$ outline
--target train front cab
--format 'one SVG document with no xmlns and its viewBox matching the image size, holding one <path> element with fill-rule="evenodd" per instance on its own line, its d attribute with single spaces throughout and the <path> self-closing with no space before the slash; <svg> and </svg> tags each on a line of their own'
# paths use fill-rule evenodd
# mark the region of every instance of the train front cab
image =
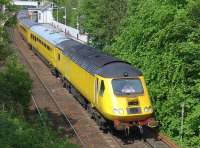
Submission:
<svg viewBox="0 0 200 148">
<path fill-rule="evenodd" d="M 108 78 L 104 78 L 100 76 L 96 76 L 95 91 L 95 98 L 93 102 L 98 110 L 102 112 L 100 113 L 106 118 L 113 122 L 114 127 L 119 130 L 122 129 L 127 126 L 129 127 L 134 126 L 145 125 L 150 126 L 152 127 L 157 125 L 153 117 L 153 110 L 151 102 L 148 94 L 146 85 L 143 76 L 138 77 L 114 78 L 115 79 Z"/>
</svg>

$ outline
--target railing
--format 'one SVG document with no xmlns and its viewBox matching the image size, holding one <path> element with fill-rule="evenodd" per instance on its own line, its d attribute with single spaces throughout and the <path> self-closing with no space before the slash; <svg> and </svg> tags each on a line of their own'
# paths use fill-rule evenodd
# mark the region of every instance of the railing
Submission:
<svg viewBox="0 0 200 148">
<path fill-rule="evenodd" d="M 69 26 L 67 26 L 63 24 L 56 21 L 52 21 L 51 24 L 56 28 L 59 30 L 64 32 L 65 34 L 66 35 L 67 35 L 75 39 L 84 43 L 87 43 L 88 41 L 88 36 L 85 34 L 80 34 L 79 30 L 76 29 Z"/>
</svg>

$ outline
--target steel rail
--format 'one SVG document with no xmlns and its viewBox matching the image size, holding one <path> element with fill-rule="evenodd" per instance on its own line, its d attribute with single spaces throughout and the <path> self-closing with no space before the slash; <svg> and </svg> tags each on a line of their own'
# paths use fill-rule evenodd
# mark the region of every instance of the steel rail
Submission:
<svg viewBox="0 0 200 148">
<path fill-rule="evenodd" d="M 31 94 L 32 101 L 33 99 L 34 106 L 35 106 L 38 113 L 41 119 L 43 120 L 42 114 L 36 102 L 36 100 L 34 96 L 32 95 Z M 43 124 L 45 124 L 44 122 Z"/>
</svg>

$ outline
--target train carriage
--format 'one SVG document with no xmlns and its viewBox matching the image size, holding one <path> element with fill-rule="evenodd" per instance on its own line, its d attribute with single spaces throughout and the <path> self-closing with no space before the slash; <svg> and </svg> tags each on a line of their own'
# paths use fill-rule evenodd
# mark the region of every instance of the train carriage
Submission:
<svg viewBox="0 0 200 148">
<path fill-rule="evenodd" d="M 119 125 L 124 127 L 136 125 L 140 126 L 145 125 L 153 125 L 154 122 L 152 105 L 148 94 L 146 85 L 142 73 L 128 63 L 108 55 L 86 45 L 65 36 L 65 34 L 57 30 L 50 25 L 46 24 L 35 24 L 35 23 L 27 25 L 27 19 L 18 17 L 18 27 L 19 31 L 27 41 L 55 71 L 63 80 L 65 86 L 71 91 L 72 87 L 81 97 L 80 102 L 87 108 L 94 118 L 96 118 L 101 125 L 106 125 L 109 121 L 114 127 L 118 128 Z M 27 32 L 25 33 L 21 26 L 26 27 Z"/>
</svg>

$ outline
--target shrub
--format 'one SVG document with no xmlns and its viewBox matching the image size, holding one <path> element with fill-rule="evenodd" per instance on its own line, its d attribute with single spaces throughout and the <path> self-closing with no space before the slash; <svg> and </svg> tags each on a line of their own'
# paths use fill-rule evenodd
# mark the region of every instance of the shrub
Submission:
<svg viewBox="0 0 200 148">
<path fill-rule="evenodd" d="M 31 88 L 31 82 L 30 78 L 28 74 L 24 69 L 24 67 L 20 64 L 19 63 L 16 57 L 17 56 L 11 56 L 7 59 L 5 69 L 1 72 L 0 73 L 0 99 L 2 102 L 9 103 L 13 102 L 18 103 L 26 107 L 29 103 L 30 102 Z"/>
<path fill-rule="evenodd" d="M 72 148 L 76 148 L 78 146 L 69 143 L 66 139 L 58 138 L 58 135 L 46 127 L 44 127 L 40 125 L 35 125 L 34 129 L 33 127 L 32 127 L 28 124 L 18 117 L 17 117 L 5 112 L 4 113 L 0 112 L 0 147 L 5 148 L 12 148 L 10 147 L 19 148 L 29 148 L 27 147 L 36 148 L 64 148 L 68 147 Z"/>
<path fill-rule="evenodd" d="M 118 36 L 112 46 L 104 49 L 107 52 L 127 61 L 140 68 L 144 73 L 155 108 L 156 116 L 161 123 L 161 129 L 178 141 L 180 137 L 181 113 L 181 103 L 185 101 L 185 108 L 183 140 L 185 147 L 199 147 L 200 135 L 199 119 L 200 119 L 199 105 L 200 89 L 200 47 L 199 36 L 200 38 L 199 20 L 195 18 L 199 15 L 200 6 L 198 1 L 192 1 L 188 2 L 184 1 L 164 1 L 166 2 L 155 0 L 148 1 L 142 0 L 138 0 L 137 3 L 129 1 L 129 16 L 126 22 L 127 26 L 121 28 L 121 35 Z"/>
</svg>

